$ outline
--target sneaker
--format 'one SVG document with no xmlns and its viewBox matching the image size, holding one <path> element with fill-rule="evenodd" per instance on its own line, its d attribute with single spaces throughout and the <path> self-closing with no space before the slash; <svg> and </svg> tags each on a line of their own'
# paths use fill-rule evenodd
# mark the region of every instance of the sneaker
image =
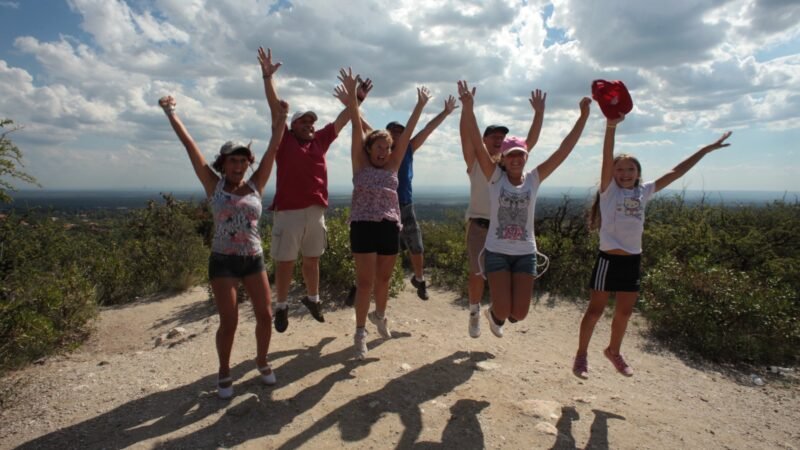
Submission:
<svg viewBox="0 0 800 450">
<path fill-rule="evenodd" d="M 321 309 L 321 301 L 315 302 L 311 301 L 306 295 L 301 301 L 306 307 L 309 311 L 314 319 L 319 322 L 325 322 Z"/>
<path fill-rule="evenodd" d="M 274 315 L 274 325 L 277 332 L 281 333 L 285 332 L 288 327 L 288 305 L 284 308 L 276 308 Z"/>
<path fill-rule="evenodd" d="M 618 372 L 623 375 L 629 377 L 633 375 L 633 370 L 626 362 L 621 354 L 613 355 L 610 352 L 609 348 L 604 349 L 604 355 L 610 360 Z"/>
<path fill-rule="evenodd" d="M 266 385 L 272 386 L 276 384 L 276 377 L 274 372 L 272 369 L 270 363 L 263 367 L 258 367 L 258 371 L 260 372 L 260 380 Z"/>
<path fill-rule="evenodd" d="M 582 379 L 588 379 L 588 360 L 586 354 L 581 356 L 576 356 L 574 360 L 572 371 L 575 376 Z"/>
<path fill-rule="evenodd" d="M 480 317 L 478 311 L 474 312 L 471 312 L 469 316 L 469 335 L 473 338 L 477 338 L 481 335 L 480 322 Z"/>
<path fill-rule="evenodd" d="M 418 281 L 415 275 L 412 275 L 411 279 L 411 283 L 417 290 L 417 294 L 420 299 L 424 300 L 428 300 L 429 298 L 426 287 L 426 281 Z"/>
<path fill-rule="evenodd" d="M 221 399 L 229 399 L 233 396 L 234 392 L 232 384 L 234 380 L 230 377 L 226 377 L 221 379 L 218 378 L 217 387 L 217 396 Z"/>
<path fill-rule="evenodd" d="M 368 350 L 366 342 L 367 338 L 367 332 L 365 329 L 361 331 L 357 331 L 354 335 L 354 345 L 356 358 L 360 360 L 365 360 Z"/>
<path fill-rule="evenodd" d="M 350 289 L 346 298 L 345 303 L 346 306 L 351 307 L 354 305 L 356 294 L 357 288 L 354 284 Z"/>
<path fill-rule="evenodd" d="M 377 328 L 378 332 L 383 338 L 388 339 L 393 338 L 388 328 L 388 318 L 385 316 L 380 320 L 374 311 L 368 313 L 368 318 Z"/>
<path fill-rule="evenodd" d="M 484 314 L 490 324 L 490 328 L 492 332 L 496 337 L 501 338 L 503 337 L 503 326 L 497 324 L 492 316 L 490 307 L 484 310 Z"/>
</svg>

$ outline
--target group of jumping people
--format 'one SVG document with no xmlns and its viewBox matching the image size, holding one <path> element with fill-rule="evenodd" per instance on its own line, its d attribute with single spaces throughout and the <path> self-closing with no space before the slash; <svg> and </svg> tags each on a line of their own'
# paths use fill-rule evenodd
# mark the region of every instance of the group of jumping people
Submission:
<svg viewBox="0 0 800 450">
<path fill-rule="evenodd" d="M 267 357 L 273 327 L 280 333 L 288 328 L 288 297 L 296 260 L 300 254 L 306 295 L 300 300 L 315 320 L 325 322 L 319 295 L 319 260 L 326 247 L 325 212 L 328 204 L 326 152 L 347 123 L 351 123 L 352 204 L 350 215 L 350 243 L 355 265 L 353 297 L 356 315 L 355 356 L 363 360 L 368 353 L 366 321 L 373 323 L 381 337 L 391 339 L 387 310 L 391 276 L 400 248 L 408 248 L 413 271 L 410 281 L 423 301 L 429 299 L 424 275 L 422 235 L 416 220 L 412 198 L 413 154 L 457 106 L 453 95 L 445 99 L 443 109 L 418 134 L 413 133 L 431 94 L 426 87 L 417 87 L 417 101 L 405 125 L 392 121 L 383 129 L 372 129 L 359 108 L 372 88 L 372 81 L 358 76 L 349 68 L 340 70 L 334 94 L 345 106 L 334 121 L 316 130 L 317 113 L 300 107 L 289 119 L 289 104 L 278 96 L 273 80 L 282 63 L 273 62 L 271 50 L 257 49 L 272 126 L 270 142 L 257 167 L 249 144 L 227 141 L 209 166 L 176 112 L 177 103 L 171 95 L 158 100 L 185 149 L 209 201 L 214 217 L 214 232 L 209 263 L 209 278 L 220 320 L 215 339 L 219 361 L 217 392 L 222 399 L 234 396 L 229 359 L 238 322 L 237 287 L 242 283 L 253 305 L 256 322 L 256 367 L 262 382 L 271 386 L 277 381 Z M 490 305 L 483 313 L 493 335 L 503 337 L 505 323 L 523 320 L 528 313 L 537 272 L 537 248 L 534 233 L 534 208 L 539 186 L 567 158 L 576 145 L 589 118 L 591 98 L 579 100 L 579 117 L 556 151 L 535 168 L 525 171 L 528 155 L 538 141 L 543 122 L 546 94 L 539 90 L 531 91 L 532 123 L 526 139 L 510 136 L 507 126 L 488 125 L 481 134 L 474 112 L 476 89 L 463 80 L 456 83 L 461 104 L 460 133 L 462 151 L 470 183 L 470 200 L 466 215 L 466 243 L 470 273 L 468 279 L 469 315 L 468 334 L 475 339 L 481 335 L 481 301 L 486 280 L 489 286 Z M 615 130 L 625 116 L 607 118 L 599 189 L 591 214 L 591 223 L 599 228 L 600 246 L 590 281 L 590 302 L 580 326 L 578 348 L 572 365 L 575 376 L 588 378 L 587 350 L 593 330 L 613 292 L 616 300 L 610 343 L 603 352 L 618 371 L 627 377 L 634 373 L 619 351 L 640 287 L 640 260 L 645 206 L 650 197 L 683 175 L 707 153 L 726 146 L 730 132 L 701 149 L 653 182 L 641 182 L 641 166 L 636 158 L 626 154 L 614 155 Z M 276 302 L 272 304 L 258 224 L 262 213 L 262 195 L 274 165 L 277 173 L 270 252 L 274 261 Z"/>
</svg>

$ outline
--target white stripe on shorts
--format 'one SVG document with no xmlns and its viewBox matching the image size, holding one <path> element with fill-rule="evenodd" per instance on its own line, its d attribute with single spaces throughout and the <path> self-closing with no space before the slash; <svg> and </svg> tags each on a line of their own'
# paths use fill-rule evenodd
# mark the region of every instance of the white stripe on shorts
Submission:
<svg viewBox="0 0 800 450">
<path fill-rule="evenodd" d="M 606 259 L 601 257 L 598 261 L 598 267 L 595 280 L 594 289 L 598 291 L 605 291 L 605 283 L 610 261 Z"/>
</svg>

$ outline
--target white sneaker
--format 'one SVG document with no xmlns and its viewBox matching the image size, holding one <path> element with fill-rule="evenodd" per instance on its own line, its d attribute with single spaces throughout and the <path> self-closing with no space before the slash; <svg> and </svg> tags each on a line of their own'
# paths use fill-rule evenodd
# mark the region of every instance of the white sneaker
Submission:
<svg viewBox="0 0 800 450">
<path fill-rule="evenodd" d="M 491 308 L 484 309 L 484 315 L 487 319 L 490 325 L 490 328 L 492 332 L 496 337 L 501 338 L 503 337 L 503 326 L 496 324 L 491 314 Z"/>
<path fill-rule="evenodd" d="M 234 392 L 232 382 L 233 384 L 233 380 L 230 376 L 217 380 L 217 394 L 220 399 L 229 399 L 233 396 Z"/>
<path fill-rule="evenodd" d="M 473 338 L 477 338 L 481 335 L 480 320 L 479 311 L 470 312 L 469 317 L 469 335 Z"/>
<path fill-rule="evenodd" d="M 388 320 L 386 316 L 381 319 L 379 319 L 374 311 L 368 313 L 368 318 L 377 328 L 379 333 L 383 338 L 388 339 L 393 338 L 388 328 Z"/>
<path fill-rule="evenodd" d="M 368 350 L 366 342 L 367 338 L 367 330 L 357 331 L 354 335 L 354 345 L 356 358 L 360 360 L 365 360 Z"/>
<path fill-rule="evenodd" d="M 260 380 L 266 385 L 272 386 L 276 384 L 276 377 L 274 372 L 272 369 L 269 363 L 263 367 L 258 367 L 260 374 Z"/>
</svg>

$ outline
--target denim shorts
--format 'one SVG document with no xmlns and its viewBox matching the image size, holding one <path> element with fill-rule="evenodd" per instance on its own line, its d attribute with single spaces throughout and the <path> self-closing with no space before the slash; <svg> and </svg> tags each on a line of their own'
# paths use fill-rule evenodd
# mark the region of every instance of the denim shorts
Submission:
<svg viewBox="0 0 800 450">
<path fill-rule="evenodd" d="M 512 255 L 497 253 L 487 250 L 484 251 L 485 263 L 485 273 L 488 274 L 494 272 L 504 271 L 514 273 L 522 273 L 536 275 L 536 254 Z"/>
<path fill-rule="evenodd" d="M 229 255 L 212 252 L 209 258 L 209 279 L 228 277 L 237 278 L 243 278 L 250 275 L 265 271 L 265 267 L 263 258 L 263 254 L 249 256 L 235 255 Z"/>
</svg>

